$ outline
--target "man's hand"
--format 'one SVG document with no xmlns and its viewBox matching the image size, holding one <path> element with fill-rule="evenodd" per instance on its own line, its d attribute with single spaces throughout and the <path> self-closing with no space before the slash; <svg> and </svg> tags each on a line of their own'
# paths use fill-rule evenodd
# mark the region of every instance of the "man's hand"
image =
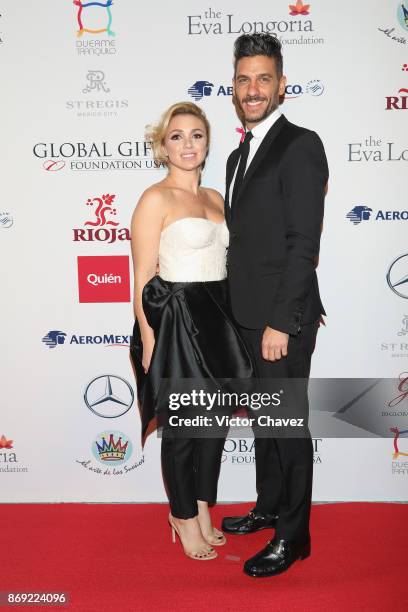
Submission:
<svg viewBox="0 0 408 612">
<path fill-rule="evenodd" d="M 271 361 L 275 361 L 287 356 L 288 352 L 288 343 L 289 335 L 287 334 L 271 328 L 267 326 L 264 331 L 262 339 L 262 357 L 266 360 Z"/>
</svg>

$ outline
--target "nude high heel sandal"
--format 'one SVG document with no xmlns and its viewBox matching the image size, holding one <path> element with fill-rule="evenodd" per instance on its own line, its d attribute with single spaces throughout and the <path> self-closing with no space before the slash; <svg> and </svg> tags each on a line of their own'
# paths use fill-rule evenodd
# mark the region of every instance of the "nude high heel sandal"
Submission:
<svg viewBox="0 0 408 612">
<path fill-rule="evenodd" d="M 172 532 L 172 540 L 173 544 L 176 543 L 176 534 L 177 534 L 183 547 L 184 553 L 189 557 L 195 560 L 202 560 L 202 561 L 215 559 L 218 555 L 214 550 L 207 552 L 188 552 L 185 547 L 182 540 L 181 536 L 177 527 L 173 521 L 170 514 L 168 519 Z"/>
</svg>

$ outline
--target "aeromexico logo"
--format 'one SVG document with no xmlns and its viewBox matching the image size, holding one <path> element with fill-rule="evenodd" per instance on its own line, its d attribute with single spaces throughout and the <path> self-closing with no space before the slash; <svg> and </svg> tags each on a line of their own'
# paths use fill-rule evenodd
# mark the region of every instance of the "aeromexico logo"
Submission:
<svg viewBox="0 0 408 612">
<path fill-rule="evenodd" d="M 120 223 L 117 220 L 117 206 L 115 203 L 116 195 L 107 193 L 100 196 L 87 198 L 85 205 L 88 210 L 88 215 L 83 228 L 73 228 L 73 241 L 90 242 L 94 241 L 112 243 L 118 241 L 130 241 L 130 235 L 129 229 L 125 227 L 119 227 Z"/>
<path fill-rule="evenodd" d="M 129 348 L 131 339 L 131 335 L 114 334 L 110 333 L 105 333 L 94 335 L 87 335 L 79 333 L 69 334 L 59 329 L 53 329 L 48 331 L 42 339 L 43 344 L 50 349 L 54 349 L 65 344 L 72 345 L 100 345 L 112 347 L 124 347 Z"/>
</svg>

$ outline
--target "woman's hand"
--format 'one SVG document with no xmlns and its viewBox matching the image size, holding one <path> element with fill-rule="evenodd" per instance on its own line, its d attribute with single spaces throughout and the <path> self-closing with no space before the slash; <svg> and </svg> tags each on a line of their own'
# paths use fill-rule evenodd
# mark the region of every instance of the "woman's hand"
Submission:
<svg viewBox="0 0 408 612">
<path fill-rule="evenodd" d="M 146 374 L 149 369 L 154 348 L 155 342 L 154 334 L 152 330 L 150 330 L 141 336 L 143 349 L 142 360 L 142 366 Z"/>
</svg>

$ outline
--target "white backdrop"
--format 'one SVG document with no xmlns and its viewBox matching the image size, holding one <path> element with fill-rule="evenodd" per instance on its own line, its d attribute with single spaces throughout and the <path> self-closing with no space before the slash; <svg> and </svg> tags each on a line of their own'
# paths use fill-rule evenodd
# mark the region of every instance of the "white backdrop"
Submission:
<svg viewBox="0 0 408 612">
<path fill-rule="evenodd" d="M 408 252 L 406 184 L 408 93 L 408 30 L 400 0 L 365 3 L 343 0 L 339 8 L 323 0 L 289 6 L 285 0 L 233 0 L 211 3 L 193 1 L 141 3 L 125 0 L 86 2 L 82 8 L 68 0 L 23 3 L 0 0 L 1 168 L 0 240 L 2 269 L 1 330 L 0 495 L 2 501 L 164 501 L 157 440 L 152 434 L 142 450 L 136 401 L 123 415 L 111 418 L 99 416 L 85 405 L 84 391 L 89 405 L 109 391 L 116 397 L 99 405 L 111 417 L 130 407 L 135 386 L 127 347 L 133 323 L 128 281 L 131 274 L 128 228 L 132 212 L 143 190 L 164 175 L 153 165 L 148 144 L 143 141 L 144 127 L 175 101 L 194 100 L 204 108 L 212 125 L 213 141 L 203 183 L 223 192 L 225 160 L 237 143 L 239 123 L 231 103 L 232 45 L 239 33 L 265 29 L 276 33 L 282 40 L 288 87 L 282 110 L 289 120 L 317 131 L 325 144 L 331 172 L 319 266 L 321 292 L 328 315 L 327 326 L 320 331 L 312 371 L 314 377 L 397 377 L 408 369 L 408 283 L 408 256 L 397 261 L 390 271 L 390 288 L 385 277 L 393 261 Z M 315 439 L 314 500 L 407 500 L 408 456 L 403 454 L 404 433 L 400 434 L 398 457 L 394 457 L 393 439 Z M 219 489 L 219 501 L 253 499 L 255 495 L 252 440 L 227 439 Z M 395 427 L 408 431 L 408 401 L 404 396 L 395 414 Z M 105 433 L 107 459 L 120 455 L 116 463 L 100 457 Z M 208 95 L 200 96 L 205 80 Z"/>
</svg>

